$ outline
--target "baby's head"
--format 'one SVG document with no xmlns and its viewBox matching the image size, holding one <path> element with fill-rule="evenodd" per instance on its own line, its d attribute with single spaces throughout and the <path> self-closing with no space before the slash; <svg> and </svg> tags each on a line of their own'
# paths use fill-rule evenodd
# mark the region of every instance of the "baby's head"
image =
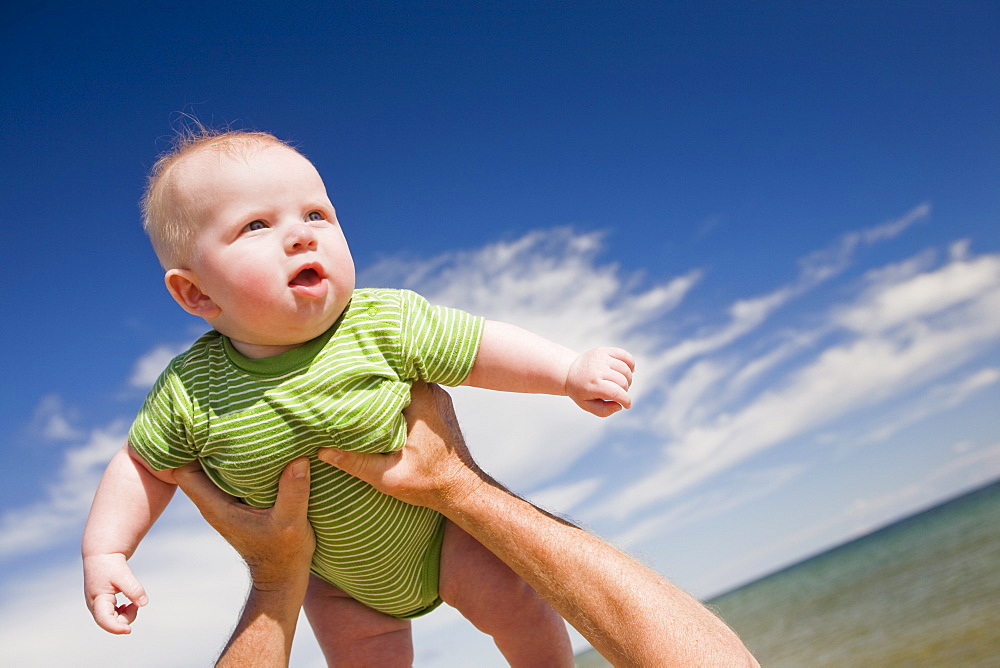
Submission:
<svg viewBox="0 0 1000 668">
<path fill-rule="evenodd" d="M 266 147 L 283 147 L 296 150 L 270 133 L 241 131 L 217 131 L 201 129 L 177 134 L 171 150 L 159 157 L 150 172 L 146 190 L 141 201 L 143 226 L 150 239 L 157 257 L 165 270 L 185 266 L 193 248 L 198 222 L 185 199 L 178 177 L 185 165 L 185 160 L 204 151 L 235 159 L 244 159 Z"/>
<path fill-rule="evenodd" d="M 211 326 L 229 337 L 240 351 L 252 356 L 267 356 L 317 337 L 332 325 L 349 302 L 354 285 L 354 267 L 350 252 L 322 180 L 314 166 L 296 150 L 269 134 L 252 132 L 205 133 L 179 140 L 177 147 L 155 164 L 143 202 L 144 225 L 164 269 L 168 291 L 185 310 L 206 320 Z"/>
</svg>

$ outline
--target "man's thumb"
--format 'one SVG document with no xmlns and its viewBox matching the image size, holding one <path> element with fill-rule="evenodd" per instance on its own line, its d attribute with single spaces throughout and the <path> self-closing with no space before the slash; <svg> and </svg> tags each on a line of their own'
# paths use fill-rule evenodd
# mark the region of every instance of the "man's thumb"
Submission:
<svg viewBox="0 0 1000 668">
<path fill-rule="evenodd" d="M 309 460 L 305 458 L 298 458 L 287 465 L 279 480 L 278 498 L 275 505 L 289 506 L 307 505 L 310 491 L 309 480 Z"/>
<path fill-rule="evenodd" d="M 392 457 L 381 454 L 363 453 L 327 448 L 321 448 L 318 452 L 319 459 L 340 469 L 347 473 L 373 485 L 379 480 L 387 467 L 391 462 Z"/>
</svg>

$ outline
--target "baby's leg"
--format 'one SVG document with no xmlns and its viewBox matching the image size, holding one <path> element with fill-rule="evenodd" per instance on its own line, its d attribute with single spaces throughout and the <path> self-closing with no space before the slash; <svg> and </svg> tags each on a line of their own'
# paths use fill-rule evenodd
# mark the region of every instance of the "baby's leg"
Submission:
<svg viewBox="0 0 1000 668">
<path fill-rule="evenodd" d="M 413 662 L 413 647 L 409 620 L 402 620 L 374 610 L 355 600 L 341 590 L 314 575 L 310 575 L 310 581 L 304 604 L 304 610 L 328 664 L 334 666 L 410 667 Z"/>
<path fill-rule="evenodd" d="M 443 600 L 457 609 L 480 630 L 490 635 L 510 665 L 515 668 L 526 666 L 573 667 L 573 654 L 565 623 L 555 610 L 502 561 L 452 522 L 447 521 L 441 559 L 440 594 Z"/>
</svg>

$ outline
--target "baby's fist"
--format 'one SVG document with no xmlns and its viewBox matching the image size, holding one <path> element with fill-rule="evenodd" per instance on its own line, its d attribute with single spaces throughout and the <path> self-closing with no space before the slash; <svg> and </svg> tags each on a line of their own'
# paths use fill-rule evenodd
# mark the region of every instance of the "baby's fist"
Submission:
<svg viewBox="0 0 1000 668">
<path fill-rule="evenodd" d="M 590 350 L 578 356 L 571 366 L 566 381 L 567 395 L 583 409 L 600 417 L 606 417 L 622 409 L 631 407 L 631 399 L 628 393 L 634 369 L 634 360 L 631 354 L 622 349 L 605 347 Z"/>
<path fill-rule="evenodd" d="M 112 634 L 128 634 L 131 630 L 130 624 L 136 619 L 139 607 L 146 605 L 148 601 L 145 591 L 128 566 L 124 554 L 99 554 L 84 556 L 84 585 L 86 601 L 95 620 L 100 627 Z M 127 604 L 117 605 L 117 593 L 124 594 L 129 600 Z"/>
</svg>

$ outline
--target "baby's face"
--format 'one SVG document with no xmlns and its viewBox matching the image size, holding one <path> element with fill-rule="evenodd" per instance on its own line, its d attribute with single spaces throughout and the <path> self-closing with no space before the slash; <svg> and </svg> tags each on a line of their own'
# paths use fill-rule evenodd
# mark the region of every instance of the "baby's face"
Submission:
<svg viewBox="0 0 1000 668">
<path fill-rule="evenodd" d="M 176 177 L 180 201 L 190 209 L 198 228 L 188 270 L 201 291 L 217 306 L 217 315 L 206 318 L 211 325 L 236 342 L 256 346 L 294 346 L 319 336 L 335 322 L 350 300 L 356 275 L 351 254 L 320 175 L 309 161 L 291 149 L 275 146 L 261 149 L 246 159 L 205 151 L 188 157 Z"/>
</svg>

